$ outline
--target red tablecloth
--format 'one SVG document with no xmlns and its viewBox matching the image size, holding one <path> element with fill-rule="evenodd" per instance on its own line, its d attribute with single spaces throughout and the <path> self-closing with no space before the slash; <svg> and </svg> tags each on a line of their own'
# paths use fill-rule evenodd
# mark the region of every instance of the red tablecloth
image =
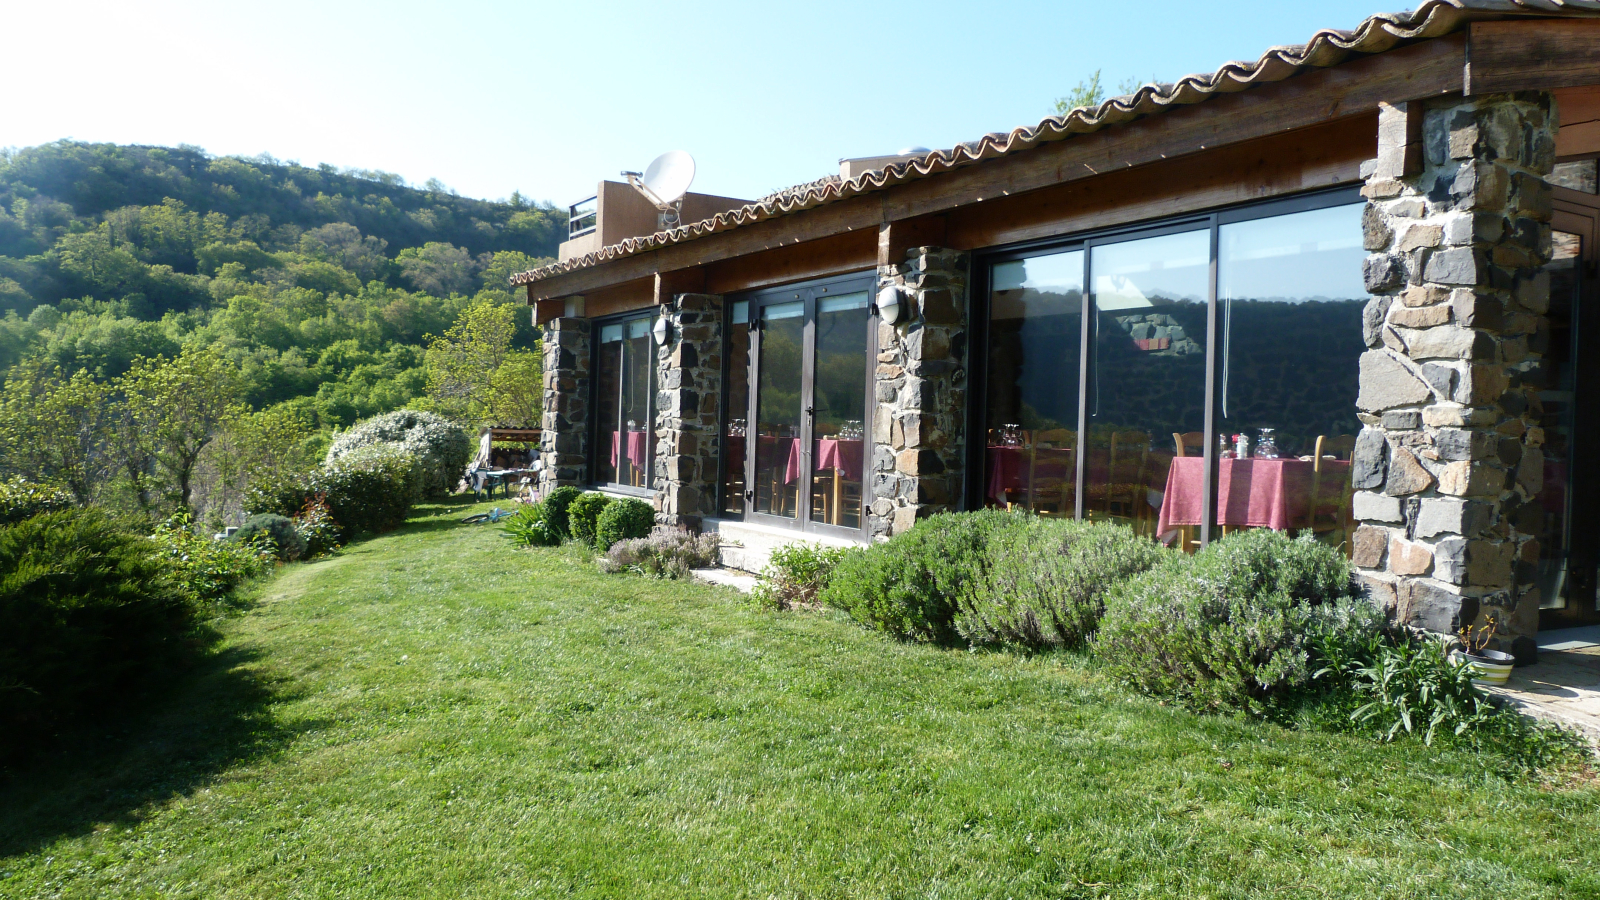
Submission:
<svg viewBox="0 0 1600 900">
<path fill-rule="evenodd" d="M 1005 494 L 1009 491 L 1025 491 L 1028 467 L 1028 452 L 1022 447 L 1003 445 L 991 445 L 987 447 L 988 484 L 986 497 L 997 504 L 1005 502 Z"/>
<path fill-rule="evenodd" d="M 1007 491 L 1028 492 L 1030 456 L 1032 454 L 1033 487 L 1037 488 L 1039 483 L 1054 484 L 1058 488 L 1061 481 L 1075 482 L 1074 450 L 1048 446 L 1035 449 L 1005 445 L 990 445 L 987 449 L 986 464 L 988 468 L 987 498 L 997 504 L 1004 503 Z"/>
<path fill-rule="evenodd" d="M 816 440 L 816 455 L 815 470 L 819 473 L 825 469 L 833 469 L 847 481 L 860 483 L 862 475 L 862 441 L 826 438 Z M 799 453 L 791 453 L 789 482 L 799 477 Z"/>
<path fill-rule="evenodd" d="M 1295 459 L 1250 459 L 1220 459 L 1216 524 L 1246 527 L 1268 527 L 1282 531 L 1292 526 L 1308 527 L 1314 473 L 1312 461 Z M 1204 459 L 1200 457 L 1179 457 L 1172 460 L 1158 523 L 1158 534 L 1165 533 L 1174 526 L 1200 524 L 1205 485 Z M 1348 478 L 1350 464 L 1346 461 L 1323 459 L 1322 481 L 1324 497 L 1328 496 Z"/>
<path fill-rule="evenodd" d="M 648 448 L 649 432 L 642 430 L 628 430 L 626 434 L 627 441 L 625 453 L 627 459 L 637 468 L 644 468 L 648 461 Z M 623 432 L 612 432 L 611 464 L 614 469 L 618 464 L 619 456 L 623 455 L 622 442 Z"/>
<path fill-rule="evenodd" d="M 730 477 L 743 478 L 745 458 L 745 436 L 728 435 L 724 438 L 727 458 L 726 470 Z"/>
</svg>

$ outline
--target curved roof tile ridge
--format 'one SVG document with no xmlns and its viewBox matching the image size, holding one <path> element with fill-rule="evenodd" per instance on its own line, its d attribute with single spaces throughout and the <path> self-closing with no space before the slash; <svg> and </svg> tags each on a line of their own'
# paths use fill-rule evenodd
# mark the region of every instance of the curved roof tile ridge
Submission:
<svg viewBox="0 0 1600 900">
<path fill-rule="evenodd" d="M 843 180 L 834 175 L 779 191 L 746 206 L 651 235 L 630 238 L 576 258 L 511 276 L 512 285 L 528 284 L 569 271 L 773 218 L 1005 155 L 1126 122 L 1170 108 L 1198 103 L 1218 94 L 1241 91 L 1255 85 L 1283 80 L 1305 69 L 1333 66 L 1356 54 L 1365 55 L 1387 51 L 1403 43 L 1444 36 L 1472 19 L 1504 15 L 1551 13 L 1600 14 L 1600 0 L 1423 0 L 1414 11 L 1371 15 L 1352 30 L 1328 29 L 1318 30 L 1305 44 L 1269 47 L 1255 62 L 1229 61 L 1208 74 L 1191 74 L 1170 83 L 1144 84 L 1132 94 L 1110 98 L 1093 107 L 1081 107 L 1008 132 L 996 132 Z"/>
</svg>

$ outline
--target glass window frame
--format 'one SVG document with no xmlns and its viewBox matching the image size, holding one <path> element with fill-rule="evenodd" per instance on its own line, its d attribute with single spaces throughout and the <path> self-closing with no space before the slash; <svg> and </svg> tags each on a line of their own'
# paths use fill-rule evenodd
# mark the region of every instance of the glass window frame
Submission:
<svg viewBox="0 0 1600 900">
<path fill-rule="evenodd" d="M 984 475 L 986 471 L 990 318 L 990 272 L 994 263 L 1084 250 L 1078 386 L 1077 463 L 1074 519 L 1085 519 L 1086 442 L 1096 393 L 1094 349 L 1097 324 L 1091 275 L 1094 247 L 1180 233 L 1209 230 L 1210 253 L 1207 291 L 1204 434 L 1203 458 L 1208 480 L 1197 534 L 1202 546 L 1214 538 L 1219 472 L 1216 437 L 1221 389 L 1218 286 L 1219 230 L 1224 225 L 1362 202 L 1359 186 L 1347 185 L 1182 215 L 985 249 L 975 252 L 971 273 L 971 314 L 969 322 L 969 370 L 964 508 L 984 508 Z"/>
<path fill-rule="evenodd" d="M 600 404 L 601 379 L 599 370 L 602 330 L 613 325 L 622 327 L 622 342 L 625 347 L 628 341 L 628 323 L 641 319 L 649 321 L 652 329 L 660 311 L 652 307 L 648 310 L 636 310 L 591 319 L 591 327 L 589 403 L 593 414 L 587 430 L 591 449 L 585 480 L 588 487 L 610 493 L 626 494 L 643 498 L 652 498 L 656 491 L 654 464 L 656 460 L 656 428 L 658 383 L 657 344 L 652 331 L 648 330 L 645 337 L 649 351 L 647 402 L 650 439 L 646 443 L 646 486 L 642 487 L 615 482 L 604 482 L 597 480 L 599 454 L 609 450 L 601 445 L 600 435 L 603 420 Z M 619 401 L 613 413 L 614 425 L 619 432 L 625 431 L 619 391 L 625 391 L 628 377 L 628 354 L 624 351 L 622 371 L 618 373 Z"/>
<path fill-rule="evenodd" d="M 718 516 L 791 530 L 865 541 L 869 533 L 868 515 L 872 499 L 871 481 L 874 440 L 876 349 L 880 316 L 873 299 L 878 286 L 875 271 L 867 270 L 725 296 L 722 396 L 726 397 L 733 377 L 727 339 L 733 328 L 747 328 L 750 336 L 747 373 L 748 409 L 732 411 L 725 402 L 719 408 L 717 501 Z M 869 350 L 864 359 L 862 373 L 866 394 L 863 424 L 863 482 L 861 492 L 860 528 L 852 528 L 811 521 L 809 503 L 800 503 L 798 516 L 790 518 L 756 512 L 749 496 L 757 454 L 748 450 L 745 455 L 747 491 L 742 514 L 725 513 L 728 456 L 721 444 L 731 419 L 741 414 L 747 421 L 747 436 L 755 427 L 761 359 L 761 310 L 767 306 L 800 300 L 805 303 L 802 384 L 802 409 L 814 407 L 815 321 L 820 297 L 867 291 L 867 338 Z M 803 416 L 801 443 L 805 471 L 813 473 L 811 416 Z M 746 321 L 735 321 L 732 310 L 738 302 L 746 303 Z"/>
</svg>

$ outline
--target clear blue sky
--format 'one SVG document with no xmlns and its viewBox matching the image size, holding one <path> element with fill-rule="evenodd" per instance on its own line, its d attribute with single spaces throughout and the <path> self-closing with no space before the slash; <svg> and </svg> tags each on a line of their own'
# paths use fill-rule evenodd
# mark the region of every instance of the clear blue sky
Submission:
<svg viewBox="0 0 1600 900">
<path fill-rule="evenodd" d="M 281 159 L 392 171 L 416 184 L 435 177 L 465 195 L 499 199 L 514 191 L 566 205 L 666 149 L 688 149 L 699 163 L 694 190 L 748 198 L 836 171 L 839 157 L 885 154 L 913 144 L 938 148 L 1039 120 L 1055 99 L 1098 68 L 1110 87 L 1127 77 L 1168 80 L 1234 59 L 1254 59 L 1269 46 L 1302 43 L 1320 27 L 1350 28 L 1371 12 L 1399 9 L 1376 0 L 1067 0 L 1035 2 L 674 3 L 612 2 L 300 2 L 66 2 L 11 0 L 0 15 L 6 46 L 0 65 L 0 146 L 27 146 L 61 139 L 200 146 L 216 155 L 270 153 Z"/>
</svg>

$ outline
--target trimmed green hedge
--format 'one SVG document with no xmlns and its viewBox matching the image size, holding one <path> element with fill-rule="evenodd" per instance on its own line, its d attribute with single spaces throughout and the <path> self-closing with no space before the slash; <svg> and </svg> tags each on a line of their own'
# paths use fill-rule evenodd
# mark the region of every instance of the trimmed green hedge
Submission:
<svg viewBox="0 0 1600 900">
<path fill-rule="evenodd" d="M 639 499 L 624 498 L 607 505 L 596 520 L 594 548 L 603 552 L 620 541 L 648 537 L 655 526 L 655 513 L 652 505 Z"/>
<path fill-rule="evenodd" d="M 613 502 L 611 498 L 597 492 L 586 492 L 572 500 L 567 509 L 569 532 L 571 536 L 593 547 L 597 539 L 596 529 L 598 520 L 603 511 Z"/>
</svg>

